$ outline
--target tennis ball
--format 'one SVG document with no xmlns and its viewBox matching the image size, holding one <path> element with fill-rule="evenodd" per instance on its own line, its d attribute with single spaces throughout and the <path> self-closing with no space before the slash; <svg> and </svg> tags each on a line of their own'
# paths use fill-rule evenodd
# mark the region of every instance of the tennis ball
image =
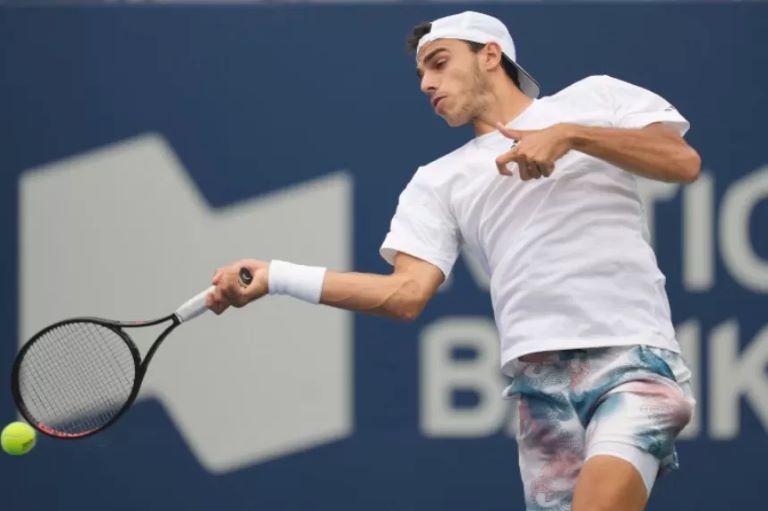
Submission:
<svg viewBox="0 0 768 511">
<path fill-rule="evenodd" d="M 31 426 L 23 422 L 12 422 L 5 427 L 0 434 L 0 444 L 6 453 L 12 455 L 22 455 L 27 453 L 33 449 L 36 443 L 36 432 Z"/>
</svg>

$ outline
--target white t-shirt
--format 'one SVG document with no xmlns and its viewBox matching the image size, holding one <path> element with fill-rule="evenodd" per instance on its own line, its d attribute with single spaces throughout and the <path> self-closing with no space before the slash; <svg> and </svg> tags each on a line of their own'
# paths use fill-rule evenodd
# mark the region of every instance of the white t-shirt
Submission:
<svg viewBox="0 0 768 511">
<path fill-rule="evenodd" d="M 476 138 L 442 158 L 420 168 L 400 196 L 398 206 L 380 253 L 391 265 L 397 252 L 407 253 L 437 266 L 447 278 L 463 245 L 480 261 L 490 278 L 493 307 L 500 338 L 502 367 L 524 354 L 553 350 L 643 344 L 679 351 L 671 321 L 664 276 L 659 269 L 648 236 L 634 175 L 603 160 L 572 150 L 559 160 L 551 177 L 525 181 L 516 176 L 501 176 L 495 165 L 495 158 L 510 149 L 511 141 L 495 131 Z M 625 128 L 639 128 L 660 121 L 684 135 L 690 125 L 667 101 L 650 91 L 608 76 L 589 76 L 554 95 L 536 100 L 507 126 L 528 131 L 562 123 Z"/>
</svg>

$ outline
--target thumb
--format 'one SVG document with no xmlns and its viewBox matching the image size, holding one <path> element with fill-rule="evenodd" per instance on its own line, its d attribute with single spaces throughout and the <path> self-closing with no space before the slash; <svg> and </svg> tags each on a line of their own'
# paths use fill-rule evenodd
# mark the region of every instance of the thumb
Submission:
<svg viewBox="0 0 768 511">
<path fill-rule="evenodd" d="M 497 128 L 505 137 L 516 140 L 520 140 L 524 138 L 529 132 L 525 130 L 517 130 L 508 128 L 500 122 L 496 124 Z"/>
</svg>

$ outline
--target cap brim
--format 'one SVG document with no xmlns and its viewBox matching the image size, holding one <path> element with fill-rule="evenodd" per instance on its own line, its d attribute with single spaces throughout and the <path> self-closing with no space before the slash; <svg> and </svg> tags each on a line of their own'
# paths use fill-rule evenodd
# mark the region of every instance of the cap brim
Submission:
<svg viewBox="0 0 768 511">
<path fill-rule="evenodd" d="M 522 92 L 532 98 L 538 98 L 540 94 L 540 87 L 538 82 L 520 65 L 510 59 L 505 54 L 504 58 L 514 66 L 518 71 L 518 78 Z"/>
</svg>

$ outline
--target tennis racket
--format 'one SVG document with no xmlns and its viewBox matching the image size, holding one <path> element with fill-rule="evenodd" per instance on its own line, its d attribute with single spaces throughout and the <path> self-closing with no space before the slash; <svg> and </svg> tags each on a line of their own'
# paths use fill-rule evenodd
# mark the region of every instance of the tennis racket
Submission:
<svg viewBox="0 0 768 511">
<path fill-rule="evenodd" d="M 133 403 L 138 394 L 149 363 L 162 342 L 177 326 L 207 312 L 206 297 L 214 289 L 213 285 L 186 302 L 170 315 L 150 321 L 117 321 L 91 317 L 71 318 L 48 326 L 31 338 L 20 350 L 13 365 L 11 388 L 16 405 L 22 416 L 39 431 L 52 437 L 64 439 L 83 438 L 104 430 L 120 418 Z M 125 330 L 159 325 L 166 322 L 170 323 L 158 336 L 142 360 L 138 349 Z M 253 276 L 247 268 L 241 268 L 239 274 L 240 283 L 246 286 L 252 282 Z"/>
</svg>

